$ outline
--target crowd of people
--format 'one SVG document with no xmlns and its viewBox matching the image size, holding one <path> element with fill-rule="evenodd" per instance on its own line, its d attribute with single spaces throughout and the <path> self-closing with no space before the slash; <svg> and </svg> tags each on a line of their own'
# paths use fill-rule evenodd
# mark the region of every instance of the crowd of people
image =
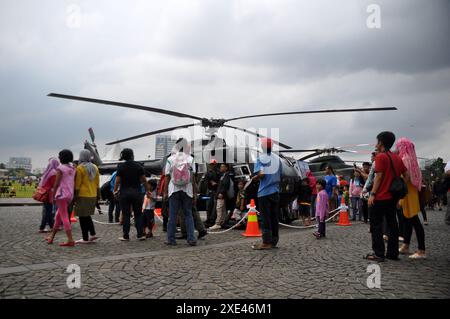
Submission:
<svg viewBox="0 0 450 319">
<path fill-rule="evenodd" d="M 100 187 L 99 169 L 91 162 L 92 154 L 87 150 L 82 150 L 75 162 L 71 150 L 61 150 L 58 159 L 51 158 L 37 188 L 47 190 L 39 232 L 44 232 L 47 225 L 51 230 L 46 242 L 52 244 L 58 231 L 63 227 L 68 240 L 59 245 L 66 246 L 91 243 L 98 239 L 92 218 L 100 198 L 107 199 L 109 204 L 108 221 L 122 224 L 121 241 L 129 241 L 133 217 L 137 240 L 143 241 L 154 236 L 152 232 L 155 222 L 155 208 L 157 195 L 162 195 L 163 231 L 167 232 L 166 244 L 172 246 L 177 244 L 177 239 L 185 239 L 189 245 L 195 246 L 198 239 L 207 235 L 208 231 L 216 231 L 237 223 L 242 228 L 246 226 L 244 218 L 249 200 L 247 190 L 248 180 L 233 179 L 229 165 L 211 160 L 204 177 L 207 187 L 208 199 L 206 207 L 207 217 L 204 223 L 197 209 L 198 189 L 194 159 L 191 155 L 190 143 L 182 138 L 176 142 L 173 152 L 168 158 L 159 182 L 147 180 L 144 169 L 134 158 L 133 150 L 122 149 L 120 163 L 108 182 Z M 418 163 L 413 142 L 405 138 L 400 138 L 395 145 L 395 151 L 391 151 L 396 139 L 392 132 L 382 132 L 377 137 L 377 145 L 370 162 L 364 162 L 361 167 L 354 165 L 354 172 L 348 181 L 336 175 L 332 166 L 327 167 L 325 178 L 317 180 L 309 170 L 298 186 L 298 196 L 294 203 L 303 225 L 310 226 L 315 217 L 318 229 L 312 234 L 318 239 L 326 237 L 326 219 L 338 209 L 342 200 L 351 208 L 352 220 L 370 224 L 373 252 L 364 257 L 371 261 L 396 260 L 399 254 L 408 254 L 413 230 L 415 231 L 418 243 L 418 250 L 409 256 L 415 259 L 426 258 L 425 233 L 418 213 L 423 213 L 424 224 L 427 224 L 426 206 L 435 205 L 442 210 L 443 190 L 448 191 L 449 168 L 443 185 L 439 180 L 429 187 L 425 185 Z M 262 153 L 258 156 L 250 182 L 260 182 L 256 193 L 262 233 L 262 242 L 251 246 L 257 250 L 273 249 L 277 247 L 279 240 L 280 185 L 282 172 L 280 158 L 272 153 L 272 140 L 264 137 L 261 141 Z M 70 217 L 72 210 L 79 219 L 82 237 L 76 242 L 73 238 Z M 450 225 L 450 213 L 447 212 L 446 221 Z M 394 187 L 403 186 L 403 193 Z M 432 189 L 434 197 L 426 195 Z M 404 243 L 399 247 L 399 240 Z M 177 236 L 178 226 L 181 230 Z M 196 239 L 195 230 L 199 233 Z"/>
</svg>

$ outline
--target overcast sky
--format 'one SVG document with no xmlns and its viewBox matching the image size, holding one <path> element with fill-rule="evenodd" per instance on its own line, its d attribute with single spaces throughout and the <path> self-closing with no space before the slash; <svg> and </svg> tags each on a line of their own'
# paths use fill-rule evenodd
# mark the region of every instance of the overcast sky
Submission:
<svg viewBox="0 0 450 319">
<path fill-rule="evenodd" d="M 323 1 L 278 0 L 128 1 L 13 1 L 1 0 L 0 5 L 0 97 L 1 112 L 0 137 L 0 162 L 6 162 L 10 156 L 31 156 L 35 167 L 45 167 L 47 159 L 63 148 L 70 148 L 78 154 L 90 126 L 94 128 L 99 144 L 161 128 L 189 123 L 189 120 L 163 115 L 45 97 L 50 92 L 54 92 L 154 106 L 205 117 L 231 117 L 256 113 L 348 107 L 396 106 L 400 110 L 395 112 L 273 117 L 234 121 L 230 125 L 260 128 L 279 128 L 280 140 L 296 148 L 331 146 L 374 142 L 375 137 L 381 130 L 392 130 L 396 135 L 409 137 L 415 142 L 419 156 L 450 158 L 450 0 L 365 1 L 361 0 Z M 146 139 L 122 144 L 136 149 L 137 156 L 143 158 L 153 154 L 154 140 Z M 366 8 L 374 2 L 381 8 L 381 28 L 368 28 L 366 21 L 369 15 Z"/>
</svg>

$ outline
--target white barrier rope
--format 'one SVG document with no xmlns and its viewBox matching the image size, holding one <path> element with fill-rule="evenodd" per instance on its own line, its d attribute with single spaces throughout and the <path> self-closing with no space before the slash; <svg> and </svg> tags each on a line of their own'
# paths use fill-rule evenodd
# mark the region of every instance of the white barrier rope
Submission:
<svg viewBox="0 0 450 319">
<path fill-rule="evenodd" d="M 102 222 L 98 221 L 94 219 L 92 219 L 93 222 L 98 224 L 105 225 L 120 225 L 120 223 L 116 223 Z"/>
<path fill-rule="evenodd" d="M 223 231 L 211 232 L 213 231 L 208 231 L 208 234 L 222 234 L 234 229 L 235 228 L 243 222 L 247 217 L 249 213 L 248 211 L 243 218 L 237 223 L 228 229 L 227 229 Z"/>
<path fill-rule="evenodd" d="M 303 229 L 314 228 L 318 225 L 314 224 L 307 226 L 294 226 L 286 224 L 280 223 L 279 224 L 281 225 L 289 228 L 298 229 Z M 329 217 L 325 222 L 329 222 L 330 221 L 340 213 L 341 207 L 340 207 L 328 213 L 332 213 L 336 212 L 333 216 Z"/>
<path fill-rule="evenodd" d="M 208 234 L 222 234 L 230 231 L 239 226 L 247 217 L 249 213 L 248 211 L 243 218 L 237 223 L 231 227 L 223 231 L 208 231 Z M 294 226 L 282 223 L 279 223 L 279 225 L 290 228 L 297 229 L 306 229 L 313 228 L 318 227 L 316 226 L 318 225 L 314 224 L 307 226 Z M 329 214 L 335 213 L 334 215 L 325 220 L 325 222 L 329 222 L 330 221 L 338 215 L 343 207 L 338 207 L 338 208 L 328 213 L 331 213 Z M 118 225 L 121 223 L 113 223 L 101 222 L 94 219 L 92 219 L 95 223 L 103 225 Z M 160 216 L 155 213 L 154 216 L 161 222 L 163 222 L 163 220 Z M 347 210 L 350 207 L 344 206 Z M 260 214 L 257 210 L 258 215 Z"/>
</svg>

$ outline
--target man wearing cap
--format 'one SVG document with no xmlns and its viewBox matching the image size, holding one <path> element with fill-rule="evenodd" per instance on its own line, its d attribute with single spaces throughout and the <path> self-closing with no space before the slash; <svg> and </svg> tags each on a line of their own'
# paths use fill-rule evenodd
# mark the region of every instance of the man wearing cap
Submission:
<svg viewBox="0 0 450 319">
<path fill-rule="evenodd" d="M 282 168 L 281 162 L 279 157 L 272 153 L 272 140 L 269 138 L 261 138 L 261 146 L 263 151 L 258 157 L 254 169 L 254 176 L 252 177 L 252 181 L 259 180 L 258 199 L 259 208 L 262 219 L 262 243 L 258 243 L 252 246 L 253 249 L 258 250 L 262 250 L 274 248 L 276 247 L 279 239 L 279 224 L 278 220 L 279 206 L 279 197 Z"/>
</svg>

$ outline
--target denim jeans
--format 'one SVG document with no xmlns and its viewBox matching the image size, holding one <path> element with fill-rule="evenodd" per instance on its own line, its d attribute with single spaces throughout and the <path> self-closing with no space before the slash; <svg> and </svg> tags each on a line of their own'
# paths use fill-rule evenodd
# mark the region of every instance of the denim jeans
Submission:
<svg viewBox="0 0 450 319">
<path fill-rule="evenodd" d="M 193 205 L 192 212 L 194 224 L 194 229 L 198 231 L 199 233 L 202 232 L 206 231 L 206 229 L 201 218 L 199 213 L 197 209 Z M 186 236 L 186 226 L 184 218 L 180 218 L 179 223 L 180 221 L 181 234 L 184 236 Z"/>
<path fill-rule="evenodd" d="M 138 238 L 142 237 L 143 233 L 142 222 L 143 217 L 142 212 L 142 208 L 144 195 L 140 191 L 139 189 L 127 189 L 121 191 L 120 198 L 120 206 L 122 209 L 124 219 L 123 228 L 123 232 L 124 238 L 129 239 L 130 225 L 131 214 L 131 210 L 133 210 L 135 221 L 135 225 L 137 233 Z"/>
<path fill-rule="evenodd" d="M 268 244 L 277 245 L 279 238 L 279 223 L 278 219 L 279 209 L 279 202 L 280 198 L 278 193 L 274 193 L 269 195 L 258 198 L 259 208 L 262 219 L 262 237 L 263 243 Z"/>
<path fill-rule="evenodd" d="M 119 203 L 120 202 L 115 199 L 111 199 L 109 205 L 108 212 L 109 222 L 113 222 L 113 216 L 116 223 L 119 222 L 120 211 L 120 207 Z M 113 215 L 114 212 L 114 217 Z"/>
<path fill-rule="evenodd" d="M 40 230 L 44 230 L 47 223 L 52 230 L 54 223 L 54 208 L 52 203 L 44 203 L 43 206 L 42 220 L 41 221 Z"/>
<path fill-rule="evenodd" d="M 360 198 L 361 197 L 351 197 L 352 211 L 352 218 L 355 222 L 357 214 L 359 216 L 359 220 L 363 219 L 362 218 L 362 202 Z"/>
<path fill-rule="evenodd" d="M 175 243 L 176 241 L 175 236 L 176 230 L 177 214 L 180 209 L 184 212 L 184 215 L 186 227 L 187 242 L 196 242 L 194 234 L 194 225 L 192 211 L 192 204 L 193 199 L 186 194 L 184 191 L 173 192 L 169 199 L 169 212 L 168 235 L 168 243 Z"/>
</svg>

